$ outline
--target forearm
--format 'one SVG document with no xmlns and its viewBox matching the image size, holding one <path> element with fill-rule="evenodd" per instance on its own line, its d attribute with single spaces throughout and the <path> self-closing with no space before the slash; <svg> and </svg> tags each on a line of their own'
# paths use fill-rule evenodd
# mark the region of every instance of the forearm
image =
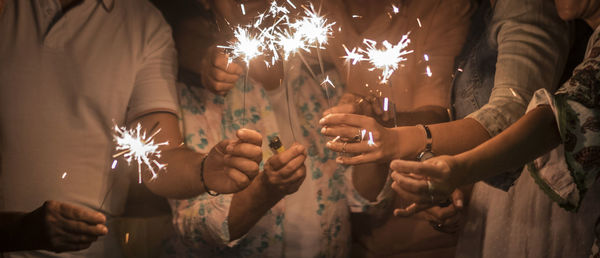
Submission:
<svg viewBox="0 0 600 258">
<path fill-rule="evenodd" d="M 231 203 L 228 217 L 228 221 L 230 240 L 235 240 L 241 237 L 245 234 L 263 217 L 266 212 L 272 208 L 280 200 L 285 196 L 278 194 L 274 194 L 265 187 L 266 178 L 262 172 L 255 179 L 248 188 L 238 193 L 234 194 Z"/>
<path fill-rule="evenodd" d="M 150 173 L 144 173 L 145 177 L 144 181 L 149 190 L 158 195 L 166 198 L 183 199 L 192 198 L 205 192 L 204 182 L 200 179 L 201 164 L 205 154 L 198 153 L 184 146 L 178 148 L 162 151 L 161 163 L 167 164 L 166 170 L 160 171 L 158 176 L 154 179 L 150 179 Z"/>
<path fill-rule="evenodd" d="M 488 140 L 490 136 L 484 127 L 474 119 L 467 118 L 445 123 L 429 125 L 433 140 L 432 147 L 432 151 L 437 155 L 451 155 L 461 153 L 471 149 Z"/>
<path fill-rule="evenodd" d="M 416 158 L 419 152 L 422 151 L 425 145 L 425 136 L 421 129 L 413 126 L 417 124 L 426 124 L 444 122 L 448 120 L 448 115 L 446 109 L 439 107 L 425 107 L 413 112 L 403 112 L 397 114 L 399 123 L 405 126 L 389 129 L 393 131 L 393 137 L 398 136 L 402 139 L 396 147 L 400 150 L 394 151 L 397 158 L 406 159 L 412 159 Z M 355 166 L 352 175 L 354 187 L 359 194 L 370 201 L 374 201 L 385 184 L 388 175 L 389 163 L 376 164 L 378 163 L 369 163 Z M 400 137 L 400 136 L 411 134 L 409 137 Z"/>
<path fill-rule="evenodd" d="M 472 183 L 500 173 L 507 170 L 521 166 L 558 146 L 561 141 L 558 131 L 553 113 L 549 106 L 544 105 L 532 110 L 510 127 L 500 134 L 470 151 L 460 154 L 456 156 L 458 163 L 464 165 L 465 174 L 459 176 L 465 184 Z"/>
<path fill-rule="evenodd" d="M 15 251 L 30 250 L 34 249 L 31 245 L 33 241 L 26 241 L 22 236 L 25 231 L 22 227 L 23 225 L 22 221 L 23 221 L 27 213 L 17 212 L 2 212 L 0 215 L 0 252 L 8 252 Z"/>
</svg>

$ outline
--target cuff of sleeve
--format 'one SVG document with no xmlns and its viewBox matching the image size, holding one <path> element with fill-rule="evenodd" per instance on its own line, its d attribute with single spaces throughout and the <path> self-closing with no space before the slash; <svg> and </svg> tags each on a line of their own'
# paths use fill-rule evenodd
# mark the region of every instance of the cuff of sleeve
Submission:
<svg viewBox="0 0 600 258">
<path fill-rule="evenodd" d="M 526 109 L 526 105 L 529 98 L 527 92 L 521 91 L 508 87 L 504 87 L 500 88 L 494 88 L 489 103 L 485 104 L 482 108 L 468 115 L 467 117 L 475 120 L 485 128 L 491 137 L 493 137 L 501 132 L 520 118 L 524 113 Z"/>
<path fill-rule="evenodd" d="M 576 211 L 579 206 L 581 198 L 578 188 L 567 162 L 563 143 L 550 152 L 536 159 L 526 166 L 536 182 L 547 195 L 560 206 L 566 210 L 572 211 Z M 564 116 L 563 109 L 557 108 L 557 102 L 553 95 L 544 89 L 540 89 L 535 93 L 533 98 L 528 107 L 527 113 L 540 105 L 549 105 L 552 109 L 556 119 L 558 128 L 562 139 L 564 139 L 564 127 L 562 127 L 560 121 L 564 121 L 560 116 Z"/>
<path fill-rule="evenodd" d="M 363 197 L 354 187 L 352 176 L 353 171 L 352 168 L 349 168 L 350 171 L 345 172 L 346 181 L 348 182 L 348 202 L 351 213 L 367 213 L 378 211 L 387 210 L 391 204 L 393 193 L 391 186 L 393 181 L 389 175 L 389 172 L 386 181 L 382 189 L 379 193 L 374 202 Z"/>
</svg>

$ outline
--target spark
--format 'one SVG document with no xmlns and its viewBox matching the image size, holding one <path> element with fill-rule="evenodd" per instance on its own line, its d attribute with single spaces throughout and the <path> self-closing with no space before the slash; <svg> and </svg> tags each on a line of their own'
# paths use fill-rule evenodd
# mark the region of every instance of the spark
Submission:
<svg viewBox="0 0 600 258">
<path fill-rule="evenodd" d="M 389 101 L 387 97 L 384 98 L 383 110 L 387 112 L 388 110 L 388 101 Z"/>
<path fill-rule="evenodd" d="M 234 59 L 241 59 L 248 65 L 251 60 L 256 57 L 262 54 L 263 49 L 264 45 L 259 37 L 252 35 L 248 29 L 248 28 L 237 26 L 234 32 L 234 38 L 236 39 L 227 46 L 219 46 L 217 47 L 231 50 L 229 61 L 230 62 Z"/>
<path fill-rule="evenodd" d="M 358 15 L 352 15 L 352 18 L 362 18 L 362 16 Z"/>
<path fill-rule="evenodd" d="M 125 243 L 127 244 L 129 241 L 129 237 L 130 235 L 128 231 L 125 235 Z"/>
<path fill-rule="evenodd" d="M 114 170 L 116 167 L 118 162 L 116 158 L 115 161 L 114 159 L 111 166 L 111 170 L 112 168 Z"/>
<path fill-rule="evenodd" d="M 461 68 L 456 69 L 460 72 L 463 72 L 463 69 Z"/>
<path fill-rule="evenodd" d="M 347 47 L 344 44 L 343 47 L 346 53 L 346 56 L 341 57 L 344 58 L 346 62 L 346 63 L 350 63 L 353 65 L 354 65 L 359 62 L 365 60 L 363 55 L 357 52 L 357 48 L 353 48 L 352 51 L 349 51 Z"/>
<path fill-rule="evenodd" d="M 422 25 L 421 22 L 419 18 L 417 18 L 418 25 L 421 29 Z"/>
<path fill-rule="evenodd" d="M 314 7 L 311 3 L 309 8 L 303 6 L 304 10 L 304 16 L 294 22 L 289 24 L 290 27 L 295 29 L 298 34 L 306 41 L 308 45 L 318 44 L 319 48 L 323 45 L 327 43 L 328 39 L 332 34 L 332 28 L 335 22 L 329 23 L 327 19 L 315 12 Z"/>
<path fill-rule="evenodd" d="M 328 75 L 327 75 L 325 80 L 321 83 L 321 87 L 322 86 L 326 87 L 327 84 L 331 85 L 333 88 L 337 88 L 335 86 L 330 79 Z"/>
<path fill-rule="evenodd" d="M 65 179 L 67 175 L 67 172 L 64 172 L 61 177 L 63 179 Z"/>
<path fill-rule="evenodd" d="M 243 3 L 240 5 L 241 9 L 243 15 L 246 15 L 245 7 Z"/>
<path fill-rule="evenodd" d="M 412 53 L 414 51 L 405 49 L 411 41 L 406 33 L 396 45 L 393 45 L 386 40 L 382 42 L 383 48 L 378 50 L 376 41 L 365 39 L 362 41 L 367 46 L 366 50 L 359 49 L 359 52 L 363 53 L 367 56 L 366 59 L 370 62 L 373 67 L 368 70 L 371 71 L 378 69 L 382 71 L 380 78 L 381 79 L 380 83 L 386 84 L 391 76 L 399 66 L 399 63 L 406 61 L 405 55 Z"/>
<path fill-rule="evenodd" d="M 308 47 L 302 39 L 300 35 L 296 33 L 291 33 L 287 31 L 283 33 L 277 33 L 276 43 L 281 48 L 283 52 L 283 56 L 284 60 L 288 59 L 291 54 L 298 52 L 296 51 L 303 50 L 308 51 Z"/>
<path fill-rule="evenodd" d="M 394 14 L 398 14 L 399 13 L 399 9 L 396 5 L 392 5 L 393 10 Z"/>
<path fill-rule="evenodd" d="M 426 73 L 428 77 L 432 77 L 432 73 L 429 64 L 426 68 Z"/>
<path fill-rule="evenodd" d="M 366 133 L 367 132 L 366 129 L 362 129 L 361 132 L 361 140 L 364 140 Z"/>
<path fill-rule="evenodd" d="M 424 59 L 425 61 L 429 61 L 429 56 L 426 54 L 424 54 Z"/>
<path fill-rule="evenodd" d="M 119 153 L 113 155 L 113 158 L 123 155 L 123 158 L 130 164 L 134 159 L 138 165 L 138 182 L 141 183 L 141 171 L 142 165 L 146 165 L 153 176 L 151 179 L 156 179 L 158 175 L 157 172 L 166 167 L 166 164 L 162 164 L 155 160 L 155 158 L 161 158 L 161 151 L 157 149 L 161 146 L 168 145 L 168 141 L 159 143 L 154 143 L 154 137 L 162 130 L 159 129 L 149 136 L 147 136 L 146 131 L 142 131 L 141 125 L 139 122 L 135 128 L 136 129 L 128 129 L 125 127 L 114 126 L 114 140 L 116 144 L 115 150 Z"/>
<path fill-rule="evenodd" d="M 369 134 L 368 146 L 374 146 L 376 145 L 373 139 L 373 135 L 372 132 L 367 133 Z"/>
</svg>

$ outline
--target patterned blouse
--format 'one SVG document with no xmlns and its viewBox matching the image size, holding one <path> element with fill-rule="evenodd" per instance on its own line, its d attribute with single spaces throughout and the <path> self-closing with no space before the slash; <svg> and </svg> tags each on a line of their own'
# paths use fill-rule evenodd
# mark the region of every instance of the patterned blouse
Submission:
<svg viewBox="0 0 600 258">
<path fill-rule="evenodd" d="M 350 245 L 350 228 L 349 213 L 366 211 L 371 203 L 361 198 L 351 185 L 351 169 L 335 163 L 336 154 L 325 147 L 327 139 L 320 134 L 319 120 L 323 111 L 328 108 L 328 94 L 332 103 L 336 103 L 343 89 L 335 72 L 327 73 L 337 88 L 330 87 L 326 93 L 316 80 L 310 77 L 299 60 L 291 59 L 286 65 L 286 80 L 293 106 L 290 111 L 297 116 L 299 132 L 296 141 L 307 147 L 308 155 L 306 162 L 307 176 L 299 191 L 284 198 L 268 211 L 246 235 L 234 241 L 230 241 L 227 218 L 233 193 L 214 197 L 204 194 L 188 200 L 169 200 L 173 213 L 173 223 L 179 238 L 172 240 L 165 251 L 167 256 L 186 257 L 272 257 L 295 256 L 299 254 L 304 257 L 348 257 Z M 235 131 L 242 127 L 243 108 L 243 77 L 226 97 L 217 96 L 200 87 L 190 87 L 183 84 L 178 85 L 182 117 L 182 127 L 187 145 L 197 151 L 206 152 L 222 139 L 235 139 Z M 279 134 L 276 118 L 264 90 L 250 79 L 246 89 L 246 128 L 254 129 L 263 134 L 263 163 L 273 154 L 268 148 L 268 139 Z M 295 202 L 301 202 L 302 210 L 290 208 Z"/>
<path fill-rule="evenodd" d="M 549 104 L 553 109 L 563 144 L 548 154 L 535 160 L 528 168 L 536 181 L 548 195 L 564 209 L 576 211 L 579 207 L 585 194 L 597 180 L 600 169 L 600 44 L 599 27 L 590 38 L 584 61 L 576 67 L 571 78 L 553 95 L 544 90 L 537 91 L 527 110 L 531 110 L 541 104 Z"/>
</svg>

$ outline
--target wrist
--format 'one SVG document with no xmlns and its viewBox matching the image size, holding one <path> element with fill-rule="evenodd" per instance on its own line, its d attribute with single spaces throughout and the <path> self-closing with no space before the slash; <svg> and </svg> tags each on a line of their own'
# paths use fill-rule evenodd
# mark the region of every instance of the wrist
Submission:
<svg viewBox="0 0 600 258">
<path fill-rule="evenodd" d="M 427 140 L 425 135 L 422 129 L 416 126 L 404 126 L 390 129 L 393 133 L 393 137 L 391 137 L 397 141 L 393 143 L 395 147 L 390 160 L 397 159 L 411 160 L 415 160 L 421 151 L 424 150 L 427 144 Z"/>
<path fill-rule="evenodd" d="M 450 177 L 454 178 L 454 186 L 459 187 L 468 184 L 473 183 L 469 176 L 469 171 L 473 171 L 473 164 L 471 159 L 466 154 L 469 152 L 465 152 L 460 154 L 455 155 L 452 159 L 453 161 L 451 165 L 451 170 L 456 172 Z"/>
<path fill-rule="evenodd" d="M 260 189 L 263 189 L 263 194 L 262 198 L 265 200 L 268 200 L 276 202 L 283 198 L 286 195 L 280 191 L 276 184 L 272 184 L 269 180 L 268 175 L 263 171 L 259 173 L 255 179 L 257 183 L 260 187 Z"/>
</svg>

